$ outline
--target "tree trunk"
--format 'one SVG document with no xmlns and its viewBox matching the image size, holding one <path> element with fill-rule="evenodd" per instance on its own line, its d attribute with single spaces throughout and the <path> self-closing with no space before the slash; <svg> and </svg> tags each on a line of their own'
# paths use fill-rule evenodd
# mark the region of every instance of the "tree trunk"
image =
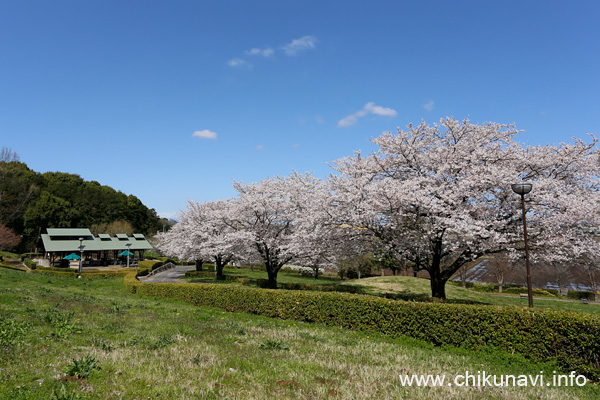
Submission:
<svg viewBox="0 0 600 400">
<path fill-rule="evenodd" d="M 223 272 L 224 264 L 222 257 L 218 256 L 215 259 L 216 276 L 216 280 L 224 281 L 225 279 Z"/>
<path fill-rule="evenodd" d="M 277 272 L 273 270 L 273 268 L 272 267 L 267 265 L 267 269 L 269 284 L 269 288 L 272 289 L 277 289 Z"/>
<path fill-rule="evenodd" d="M 314 278 L 317 279 L 318 279 L 319 275 L 319 270 L 318 266 L 313 268 L 314 274 Z"/>
<path fill-rule="evenodd" d="M 195 260 L 195 265 L 196 271 L 202 271 L 203 269 L 203 260 L 201 259 L 199 260 Z"/>
<path fill-rule="evenodd" d="M 446 280 L 442 278 L 439 274 L 430 274 L 430 284 L 432 293 L 432 297 L 440 299 L 446 299 L 446 295 L 445 290 Z"/>
</svg>

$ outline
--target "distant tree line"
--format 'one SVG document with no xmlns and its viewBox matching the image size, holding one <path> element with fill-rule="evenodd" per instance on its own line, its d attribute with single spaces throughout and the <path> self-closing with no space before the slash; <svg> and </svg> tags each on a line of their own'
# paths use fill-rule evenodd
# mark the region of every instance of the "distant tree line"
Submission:
<svg viewBox="0 0 600 400">
<path fill-rule="evenodd" d="M 161 229 L 167 223 L 159 218 L 155 210 L 147 207 L 134 195 L 127 195 L 108 186 L 104 186 L 95 181 L 86 181 L 78 175 L 59 172 L 38 173 L 29 169 L 26 164 L 21 162 L 18 155 L 9 149 L 3 148 L 0 155 L 0 232 L 13 231 L 9 241 L 0 237 L 0 246 L 5 248 L 14 247 L 14 235 L 22 237 L 21 246 L 27 248 L 36 246 L 40 233 L 45 233 L 47 228 L 88 227 L 95 233 L 126 233 L 130 234 L 134 232 L 150 235 Z"/>
</svg>

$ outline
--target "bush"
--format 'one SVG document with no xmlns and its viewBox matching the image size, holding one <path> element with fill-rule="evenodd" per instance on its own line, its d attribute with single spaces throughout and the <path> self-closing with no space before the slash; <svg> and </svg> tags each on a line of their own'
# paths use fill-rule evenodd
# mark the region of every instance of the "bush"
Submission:
<svg viewBox="0 0 600 400">
<path fill-rule="evenodd" d="M 35 270 L 37 267 L 37 263 L 28 258 L 24 258 L 23 261 L 23 262 L 26 266 L 32 270 Z"/>
<path fill-rule="evenodd" d="M 138 264 L 138 269 L 142 270 L 142 269 L 151 271 L 156 269 L 165 264 L 161 261 L 155 260 L 143 260 L 145 261 L 140 261 Z"/>
<path fill-rule="evenodd" d="M 20 255 L 20 259 L 23 261 L 27 258 L 32 259 L 37 258 L 41 258 L 44 256 L 40 253 L 24 253 Z"/>
<path fill-rule="evenodd" d="M 213 271 L 208 271 L 202 270 L 204 271 L 200 271 L 192 270 L 194 271 L 189 271 L 185 272 L 185 277 L 204 277 L 208 278 L 215 277 L 215 272 Z"/>
<path fill-rule="evenodd" d="M 594 301 L 595 297 L 593 292 L 569 290 L 567 294 L 567 298 L 572 299 L 579 300 L 586 299 L 590 301 Z"/>
<path fill-rule="evenodd" d="M 157 257 L 157 260 L 161 261 L 164 264 L 170 263 L 177 264 L 180 262 L 177 258 L 163 257 Z"/>
<path fill-rule="evenodd" d="M 31 272 L 34 273 L 64 277 L 70 277 L 74 278 L 79 276 L 78 271 L 74 270 L 66 270 L 62 268 L 55 268 L 39 267 Z M 129 272 L 125 271 L 92 271 L 90 272 L 82 272 L 81 275 L 82 278 L 98 278 L 119 277 L 123 277 Z"/>
<path fill-rule="evenodd" d="M 403 335 L 427 341 L 438 346 L 449 345 L 475 349 L 492 346 L 511 352 L 517 352 L 537 361 L 557 361 L 562 368 L 575 370 L 593 379 L 600 378 L 600 316 L 561 311 L 541 310 L 531 310 L 523 308 L 395 301 L 375 297 L 350 294 L 307 291 L 268 290 L 232 285 L 163 283 L 159 284 L 143 283 L 136 280 L 134 274 L 128 274 L 124 280 L 129 291 L 150 296 L 174 298 L 196 305 L 219 307 L 232 312 L 246 312 L 271 317 L 315 322 L 361 330 L 374 330 L 390 335 Z"/>
<path fill-rule="evenodd" d="M 517 294 L 528 293 L 528 289 L 523 287 L 510 287 L 503 290 L 503 293 L 512 294 Z M 534 288 L 532 292 L 534 296 L 543 297 L 555 297 L 555 295 L 546 290 Z"/>
<path fill-rule="evenodd" d="M 478 292 L 490 293 L 498 291 L 498 287 L 492 283 L 465 282 L 465 286 L 466 288 L 471 289 Z M 462 282 L 458 281 L 450 281 L 449 283 L 456 286 L 463 287 Z"/>
</svg>

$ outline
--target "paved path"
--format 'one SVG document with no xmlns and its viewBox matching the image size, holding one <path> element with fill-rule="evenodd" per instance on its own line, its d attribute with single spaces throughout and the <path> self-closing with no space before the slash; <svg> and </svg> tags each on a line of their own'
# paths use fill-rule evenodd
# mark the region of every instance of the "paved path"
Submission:
<svg viewBox="0 0 600 400">
<path fill-rule="evenodd" d="M 162 282 L 178 282 L 180 278 L 182 278 L 187 271 L 195 270 L 195 266 L 178 266 L 175 268 L 170 269 L 147 278 L 139 277 L 140 281 L 145 282 L 151 283 Z"/>
</svg>

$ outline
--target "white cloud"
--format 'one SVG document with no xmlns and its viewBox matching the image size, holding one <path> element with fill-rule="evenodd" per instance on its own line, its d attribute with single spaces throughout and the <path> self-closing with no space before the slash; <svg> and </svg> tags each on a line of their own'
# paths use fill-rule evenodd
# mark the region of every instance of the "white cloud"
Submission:
<svg viewBox="0 0 600 400">
<path fill-rule="evenodd" d="M 338 121 L 338 127 L 348 127 L 353 125 L 357 123 L 359 117 L 363 117 L 369 114 L 372 114 L 382 116 L 393 117 L 397 115 L 397 113 L 394 109 L 383 107 L 377 105 L 373 102 L 369 102 L 364 105 L 362 109 Z"/>
<path fill-rule="evenodd" d="M 282 48 L 286 55 L 292 56 L 296 55 L 298 51 L 309 50 L 314 49 L 318 40 L 315 36 L 308 35 L 310 36 L 304 36 L 298 39 L 294 39 L 289 43 L 283 46 Z"/>
<path fill-rule="evenodd" d="M 338 127 L 348 127 L 353 125 L 357 123 L 358 119 L 356 115 L 349 115 L 338 122 Z"/>
<path fill-rule="evenodd" d="M 264 145 L 257 145 L 256 148 L 258 150 L 262 150 L 264 147 Z"/>
<path fill-rule="evenodd" d="M 373 113 L 373 114 L 382 116 L 393 117 L 397 115 L 396 111 L 390 108 L 387 108 L 375 105 L 373 102 L 369 102 L 364 106 L 364 110 L 367 112 Z"/>
<path fill-rule="evenodd" d="M 432 111 L 434 108 L 434 101 L 429 101 L 429 102 L 423 105 L 423 108 L 428 111 Z"/>
<path fill-rule="evenodd" d="M 248 55 L 258 55 L 262 56 L 266 58 L 271 56 L 274 54 L 274 50 L 271 47 L 267 47 L 263 49 L 257 48 L 253 48 L 245 52 Z"/>
<path fill-rule="evenodd" d="M 239 58 L 234 58 L 228 61 L 228 65 L 232 67 L 241 67 L 252 68 L 252 64 L 251 64 L 244 60 Z"/>
<path fill-rule="evenodd" d="M 195 131 L 192 136 L 195 137 L 206 139 L 210 139 L 215 140 L 217 139 L 217 133 L 209 130 L 203 130 L 199 131 Z"/>
<path fill-rule="evenodd" d="M 325 122 L 325 121 L 321 115 L 317 114 L 315 117 L 315 122 L 319 124 L 324 124 Z"/>
</svg>

